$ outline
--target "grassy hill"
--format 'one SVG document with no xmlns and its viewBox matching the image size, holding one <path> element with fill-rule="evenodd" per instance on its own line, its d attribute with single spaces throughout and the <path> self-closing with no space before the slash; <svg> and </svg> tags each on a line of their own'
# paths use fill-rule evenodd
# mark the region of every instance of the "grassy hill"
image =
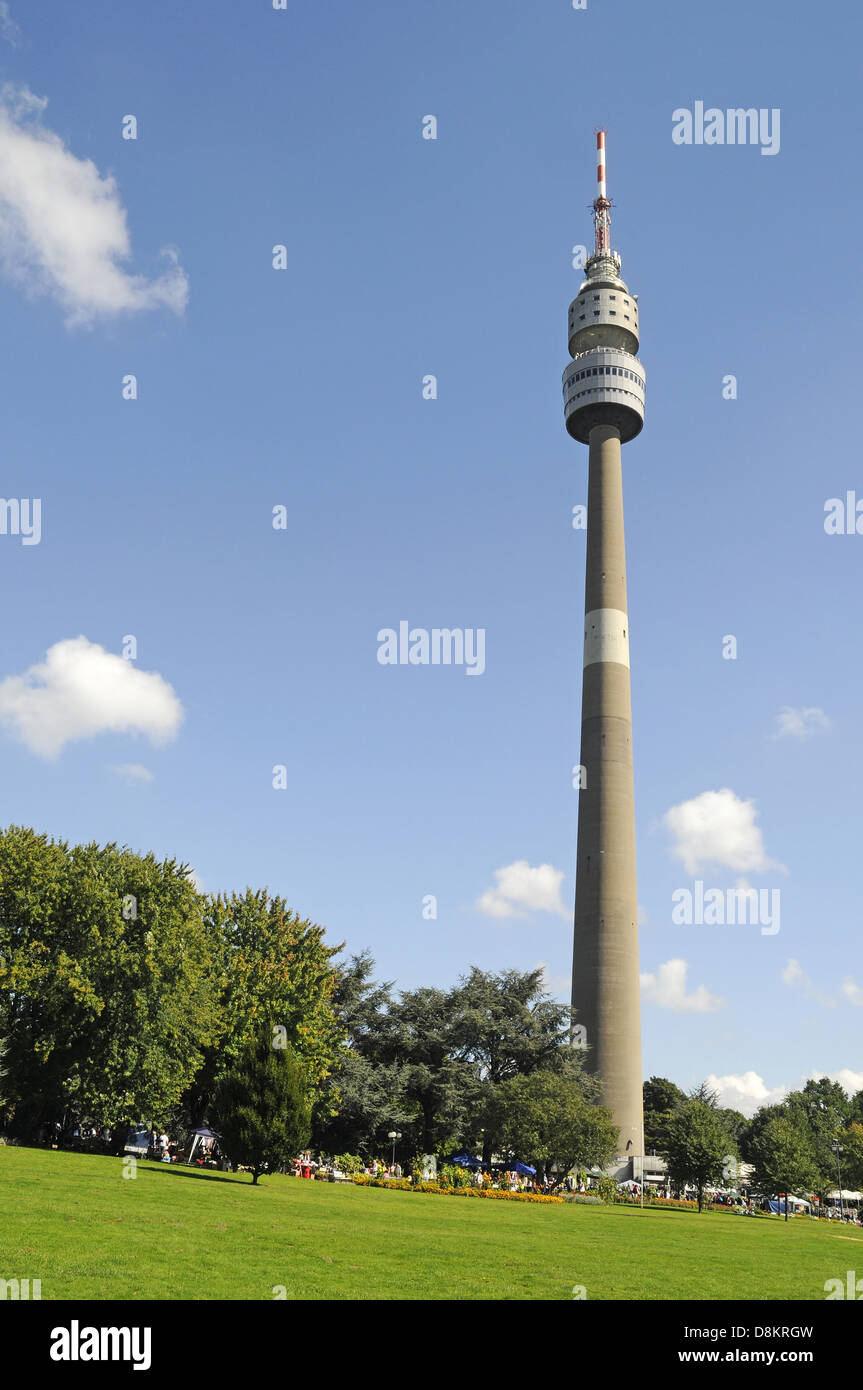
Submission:
<svg viewBox="0 0 863 1390">
<path fill-rule="evenodd" d="M 571 1300 L 574 1285 L 584 1285 L 588 1300 L 689 1299 L 823 1300 L 825 1281 L 863 1267 L 863 1233 L 806 1220 L 752 1219 L 740 1216 L 615 1207 L 525 1205 L 365 1189 L 274 1176 L 253 1189 L 249 1178 L 141 1162 L 134 1179 L 124 1179 L 121 1160 L 0 1146 L 0 1278 L 41 1278 L 43 1300 L 86 1299 L 270 1300 L 281 1285 L 289 1299 L 458 1299 Z"/>
</svg>

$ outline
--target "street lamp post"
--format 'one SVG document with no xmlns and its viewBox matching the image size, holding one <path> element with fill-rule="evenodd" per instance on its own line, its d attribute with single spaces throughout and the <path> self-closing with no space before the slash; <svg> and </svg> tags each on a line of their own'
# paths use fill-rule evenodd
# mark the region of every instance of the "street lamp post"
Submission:
<svg viewBox="0 0 863 1390">
<path fill-rule="evenodd" d="M 392 1142 L 392 1166 L 395 1167 L 395 1148 L 396 1142 L 402 1137 L 401 1132 L 395 1130 L 388 1132 L 388 1137 Z"/>
<path fill-rule="evenodd" d="M 841 1151 L 841 1146 L 837 1138 L 832 1144 L 833 1152 L 836 1154 L 839 1189 L 840 1218 L 844 1221 L 844 1210 L 842 1190 L 841 1167 L 840 1157 Z"/>
</svg>

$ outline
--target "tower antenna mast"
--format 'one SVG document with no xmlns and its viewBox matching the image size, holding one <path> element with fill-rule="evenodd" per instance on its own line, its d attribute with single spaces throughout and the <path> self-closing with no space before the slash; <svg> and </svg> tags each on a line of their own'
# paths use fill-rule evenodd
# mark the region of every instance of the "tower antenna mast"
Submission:
<svg viewBox="0 0 863 1390">
<path fill-rule="evenodd" d="M 595 231 L 595 254 L 607 254 L 610 250 L 610 213 L 611 203 L 607 196 L 606 179 L 606 130 L 598 130 L 596 134 L 597 146 L 597 196 L 593 203 Z"/>
</svg>

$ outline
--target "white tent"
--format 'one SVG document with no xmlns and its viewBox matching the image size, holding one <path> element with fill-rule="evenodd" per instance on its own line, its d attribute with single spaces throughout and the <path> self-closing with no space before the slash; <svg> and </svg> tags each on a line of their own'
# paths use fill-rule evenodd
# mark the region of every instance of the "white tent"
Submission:
<svg viewBox="0 0 863 1390">
<path fill-rule="evenodd" d="M 219 1136 L 209 1128 L 204 1126 L 192 1130 L 193 1140 L 188 1157 L 187 1162 L 191 1163 L 197 1148 L 203 1145 L 203 1141 L 208 1140 L 218 1140 Z"/>
</svg>

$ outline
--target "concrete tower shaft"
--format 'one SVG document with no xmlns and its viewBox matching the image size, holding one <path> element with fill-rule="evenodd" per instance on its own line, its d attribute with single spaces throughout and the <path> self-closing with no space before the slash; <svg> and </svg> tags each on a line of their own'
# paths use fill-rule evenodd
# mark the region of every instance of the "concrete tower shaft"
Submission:
<svg viewBox="0 0 863 1390">
<path fill-rule="evenodd" d="M 586 784 L 579 792 L 572 1001 L 578 1023 L 585 1027 L 589 1066 L 603 1081 L 603 1103 L 610 1107 L 620 1131 L 620 1157 L 629 1158 L 642 1152 L 642 1093 L 637 894 L 628 619 L 620 436 L 612 426 L 597 426 L 590 433 L 582 714 L 580 762 L 586 773 Z"/>
<path fill-rule="evenodd" d="M 571 360 L 563 372 L 565 423 L 570 436 L 589 445 L 588 516 L 585 598 L 581 755 L 584 778 L 579 794 L 572 1002 L 588 1048 L 587 1065 L 602 1081 L 603 1098 L 620 1130 L 619 1158 L 626 1161 L 643 1153 L 643 1125 L 636 866 L 629 645 L 621 455 L 621 445 L 640 433 L 644 416 L 645 372 L 637 356 L 639 333 L 637 298 L 620 278 L 621 258 L 610 247 L 609 201 L 606 195 L 605 140 L 603 131 L 597 138 L 598 196 L 594 203 L 597 248 L 585 265 L 586 277 L 569 311 L 568 340 Z"/>
</svg>

